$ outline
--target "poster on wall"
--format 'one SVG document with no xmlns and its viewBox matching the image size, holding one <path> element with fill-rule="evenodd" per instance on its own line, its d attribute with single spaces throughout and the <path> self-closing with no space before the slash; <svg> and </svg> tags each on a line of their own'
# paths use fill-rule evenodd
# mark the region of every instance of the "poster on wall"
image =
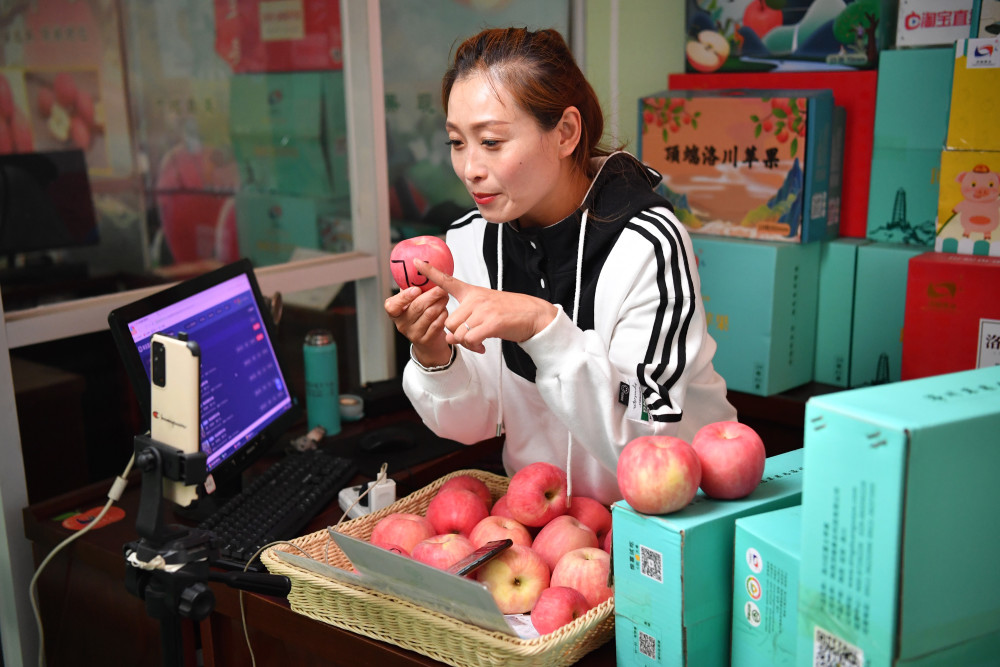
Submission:
<svg viewBox="0 0 1000 667">
<path fill-rule="evenodd" d="M 441 80 L 453 50 L 461 41 L 487 27 L 525 26 L 533 30 L 554 27 L 569 41 L 570 4 L 567 0 L 540 3 L 533 0 L 429 0 L 415 4 L 409 0 L 382 0 L 381 7 L 385 101 L 389 162 L 390 214 L 394 224 L 394 233 L 403 238 L 421 233 L 438 233 L 449 225 L 460 211 L 472 208 L 473 202 L 452 169 L 441 99 Z"/>
<path fill-rule="evenodd" d="M 128 177 L 134 170 L 129 118 L 125 92 L 123 59 L 119 41 L 120 21 L 117 3 L 94 0 L 40 0 L 36 2 L 14 4 L 5 10 L 0 38 L 0 116 L 9 134 L 10 152 L 50 151 L 78 148 L 84 151 L 90 175 L 100 177 Z M 6 147 L 0 136 L 0 149 Z"/>
</svg>

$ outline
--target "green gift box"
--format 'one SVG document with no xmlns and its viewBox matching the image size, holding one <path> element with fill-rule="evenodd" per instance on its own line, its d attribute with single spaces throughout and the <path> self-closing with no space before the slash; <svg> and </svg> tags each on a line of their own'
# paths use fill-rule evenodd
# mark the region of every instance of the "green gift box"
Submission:
<svg viewBox="0 0 1000 667">
<path fill-rule="evenodd" d="M 797 244 L 692 236 L 692 243 L 697 256 L 709 332 L 718 344 L 713 364 L 726 381 L 728 388 L 758 395 L 773 395 L 812 381 L 816 334 L 817 296 L 821 243 Z"/>
<path fill-rule="evenodd" d="M 799 613 L 797 663 L 803 667 L 823 658 L 831 664 L 853 664 L 877 667 L 896 665 L 948 665 L 995 664 L 1000 646 L 1000 567 L 996 566 L 1000 545 L 1000 486 L 995 481 L 1000 465 L 1000 366 L 814 396 L 806 403 L 805 466 L 802 499 L 802 553 L 798 596 Z"/>
</svg>

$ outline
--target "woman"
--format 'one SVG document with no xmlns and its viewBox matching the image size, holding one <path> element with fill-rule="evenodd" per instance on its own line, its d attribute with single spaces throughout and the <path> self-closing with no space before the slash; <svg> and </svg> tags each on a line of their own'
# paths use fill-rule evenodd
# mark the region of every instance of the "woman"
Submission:
<svg viewBox="0 0 1000 667">
<path fill-rule="evenodd" d="M 661 177 L 628 154 L 599 147 L 604 124 L 599 102 L 556 30 L 488 29 L 461 44 L 443 81 L 442 95 L 454 168 L 478 207 L 453 223 L 446 237 L 456 262 L 453 278 L 422 262 L 417 268 L 438 286 L 424 293 L 414 286 L 385 301 L 386 312 L 411 344 L 411 359 L 404 371 L 404 390 L 423 420 L 438 435 L 471 444 L 505 432 L 503 462 L 509 474 L 535 461 L 546 461 L 567 470 L 572 492 L 608 503 L 620 498 L 615 472 L 619 453 L 628 442 L 641 435 L 674 435 L 689 441 L 703 424 L 736 418 L 722 378 L 712 368 L 715 343 L 708 335 L 691 241 L 666 201 L 652 190 Z"/>
</svg>

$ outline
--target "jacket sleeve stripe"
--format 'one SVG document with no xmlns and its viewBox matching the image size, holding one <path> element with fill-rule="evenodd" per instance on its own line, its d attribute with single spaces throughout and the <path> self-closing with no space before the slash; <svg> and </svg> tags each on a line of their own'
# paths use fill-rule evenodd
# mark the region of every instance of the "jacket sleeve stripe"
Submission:
<svg viewBox="0 0 1000 667">
<path fill-rule="evenodd" d="M 652 419 L 659 421 L 679 421 L 681 415 L 670 400 L 668 392 L 684 373 L 687 361 L 686 342 L 694 311 L 694 286 L 687 255 L 674 223 L 669 218 L 646 211 L 626 225 L 652 244 L 657 263 L 657 283 L 661 298 L 643 363 L 637 367 L 637 376 L 644 385 L 644 394 Z M 664 378 L 671 364 L 671 354 L 675 349 L 677 354 L 672 374 Z M 665 333 L 663 329 L 668 307 L 670 321 Z M 668 263 L 668 257 L 677 259 Z"/>
</svg>

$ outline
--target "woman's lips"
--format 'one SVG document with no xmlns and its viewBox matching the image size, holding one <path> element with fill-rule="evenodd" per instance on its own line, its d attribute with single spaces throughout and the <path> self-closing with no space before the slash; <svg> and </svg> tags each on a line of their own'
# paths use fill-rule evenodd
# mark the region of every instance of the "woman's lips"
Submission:
<svg viewBox="0 0 1000 667">
<path fill-rule="evenodd" d="M 479 206 L 487 205 L 497 198 L 497 194 L 479 193 L 472 193 L 475 203 Z"/>
</svg>

